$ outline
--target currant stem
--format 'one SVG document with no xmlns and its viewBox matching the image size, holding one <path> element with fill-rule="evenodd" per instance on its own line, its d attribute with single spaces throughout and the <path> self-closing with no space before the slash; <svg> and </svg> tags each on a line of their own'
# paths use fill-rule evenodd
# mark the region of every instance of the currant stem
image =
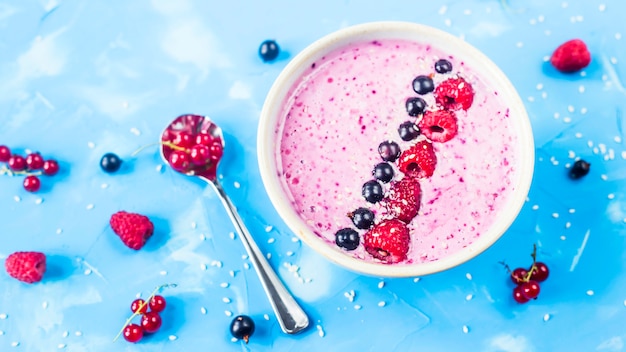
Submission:
<svg viewBox="0 0 626 352">
<path fill-rule="evenodd" d="M 152 298 L 164 288 L 174 288 L 178 285 L 174 284 L 162 284 L 164 285 L 157 286 L 151 293 L 147 299 L 143 301 L 140 305 L 126 321 L 121 329 L 118 333 L 113 340 L 114 343 L 122 334 L 124 330 L 131 322 L 136 316 L 141 315 L 141 313 L 137 313 L 142 311 L 144 307 L 148 305 Z"/>
<path fill-rule="evenodd" d="M 537 248 L 536 244 L 533 244 L 533 251 L 531 255 L 531 256 L 533 259 L 533 261 L 530 269 L 525 279 L 525 281 L 529 281 L 534 271 L 535 273 L 538 269 L 536 265 L 536 262 Z"/>
<path fill-rule="evenodd" d="M 141 147 L 134 151 L 131 155 L 133 157 L 135 156 L 146 148 L 158 145 L 163 145 L 175 150 L 183 151 L 186 149 L 184 148 L 176 145 L 170 142 L 160 142 L 158 143 L 153 143 L 145 145 Z"/>
<path fill-rule="evenodd" d="M 0 175 L 4 175 L 5 174 L 9 176 L 22 176 L 20 175 L 28 176 L 32 175 L 37 176 L 43 175 L 41 171 L 35 171 L 31 172 L 27 171 L 13 171 L 6 167 L 1 167 L 0 170 Z"/>
</svg>

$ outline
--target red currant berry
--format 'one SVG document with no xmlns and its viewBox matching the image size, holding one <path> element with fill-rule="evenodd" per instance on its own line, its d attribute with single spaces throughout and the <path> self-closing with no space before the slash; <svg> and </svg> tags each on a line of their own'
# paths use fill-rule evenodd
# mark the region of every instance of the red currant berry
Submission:
<svg viewBox="0 0 626 352">
<path fill-rule="evenodd" d="M 123 333 L 123 335 L 125 339 L 129 342 L 135 343 L 142 339 L 144 333 L 142 327 L 136 324 L 129 324 L 124 328 Z"/>
<path fill-rule="evenodd" d="M 210 150 L 208 146 L 200 144 L 197 144 L 192 147 L 191 146 L 190 152 L 191 162 L 196 165 L 205 165 L 209 160 L 210 154 Z"/>
<path fill-rule="evenodd" d="M 8 162 L 11 156 L 11 151 L 9 147 L 2 145 L 0 145 L 0 162 Z"/>
<path fill-rule="evenodd" d="M 151 311 L 156 312 L 160 312 L 164 310 L 166 306 L 166 301 L 164 297 L 160 295 L 155 295 L 149 302 L 149 306 Z"/>
<path fill-rule="evenodd" d="M 30 153 L 26 158 L 26 163 L 29 170 L 38 170 L 42 168 L 44 163 L 44 159 L 42 157 L 39 153 Z"/>
<path fill-rule="evenodd" d="M 43 172 L 45 175 L 52 176 L 59 172 L 59 165 L 57 161 L 52 159 L 50 159 L 43 162 Z"/>
<path fill-rule="evenodd" d="M 528 272 L 526 269 L 522 268 L 517 268 L 511 272 L 511 279 L 514 283 L 519 285 L 520 284 L 526 281 L 527 275 L 528 277 Z"/>
<path fill-rule="evenodd" d="M 26 169 L 26 162 L 25 158 L 19 155 L 13 155 L 9 158 L 8 163 L 8 165 L 11 170 L 16 171 L 22 171 Z"/>
<path fill-rule="evenodd" d="M 533 280 L 530 280 L 530 281 L 522 283 L 519 287 L 521 288 L 522 294 L 524 296 L 528 299 L 536 299 L 540 292 L 540 288 L 539 283 Z"/>
<path fill-rule="evenodd" d="M 174 138 L 172 143 L 177 146 L 185 148 L 189 148 L 193 146 L 195 141 L 195 140 L 194 136 L 190 133 L 181 130 L 175 138 Z"/>
<path fill-rule="evenodd" d="M 196 144 L 201 144 L 206 146 L 210 146 L 216 138 L 211 135 L 211 134 L 204 132 L 200 132 L 196 137 L 196 141 L 195 139 Z"/>
<path fill-rule="evenodd" d="M 174 150 L 169 157 L 170 164 L 174 170 L 181 172 L 187 172 L 190 166 L 190 156 L 184 151 Z"/>
<path fill-rule="evenodd" d="M 144 314 L 147 312 L 148 306 L 143 299 L 139 298 L 134 300 L 131 304 L 131 310 L 133 313 Z"/>
<path fill-rule="evenodd" d="M 529 301 L 529 297 L 528 299 L 525 295 L 524 297 L 521 286 L 518 286 L 513 289 L 513 297 L 515 301 L 521 304 L 525 303 Z"/>
<path fill-rule="evenodd" d="M 141 318 L 141 325 L 145 333 L 153 333 L 159 330 L 162 324 L 162 320 L 160 316 L 157 312 L 152 311 L 144 314 Z"/>
<path fill-rule="evenodd" d="M 222 142 L 216 141 L 211 144 L 209 148 L 210 150 L 210 159 L 215 162 L 218 162 L 221 158 L 223 154 L 223 147 L 221 143 Z"/>
<path fill-rule="evenodd" d="M 34 175 L 30 175 L 24 178 L 23 185 L 24 189 L 29 192 L 36 192 L 40 189 L 41 185 L 40 179 L 36 176 Z"/>
<path fill-rule="evenodd" d="M 533 269 L 532 267 L 531 279 L 536 281 L 538 282 L 542 282 L 546 280 L 549 275 L 549 270 L 546 264 L 541 262 L 535 262 L 534 267 Z"/>
</svg>

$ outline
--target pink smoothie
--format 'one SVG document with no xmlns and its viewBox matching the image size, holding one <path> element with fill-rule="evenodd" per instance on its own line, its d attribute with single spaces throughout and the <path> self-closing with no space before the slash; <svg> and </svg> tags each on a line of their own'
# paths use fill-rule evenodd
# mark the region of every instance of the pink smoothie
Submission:
<svg viewBox="0 0 626 352">
<path fill-rule="evenodd" d="M 277 143 L 276 158 L 284 189 L 301 218 L 322 238 L 335 247 L 335 231 L 345 227 L 354 227 L 347 214 L 359 207 L 371 208 L 378 217 L 383 212 L 382 205 L 365 202 L 361 192 L 363 183 L 372 179 L 373 166 L 382 161 L 377 149 L 381 141 L 395 140 L 403 150 L 416 141 L 404 142 L 398 136 L 398 124 L 413 119 L 407 115 L 405 104 L 407 98 L 419 96 L 413 91 L 412 82 L 416 76 L 433 74 L 434 84 L 458 74 L 473 85 L 475 93 L 473 105 L 466 111 L 458 110 L 458 134 L 449 142 L 433 144 L 439 161 L 433 176 L 420 181 L 422 193 L 420 212 L 409 224 L 411 239 L 408 259 L 398 265 L 432 261 L 448 256 L 475 241 L 492 223 L 513 189 L 515 173 L 519 163 L 515 131 L 508 116 L 508 109 L 496 92 L 488 86 L 488 80 L 475 75 L 471 67 L 466 67 L 461 57 L 452 57 L 428 45 L 409 41 L 389 40 L 356 43 L 330 53 L 316 62 L 296 81 L 283 105 L 276 135 Z M 434 63 L 442 57 L 453 64 L 453 72 L 446 74 L 435 74 Z M 355 251 L 346 251 L 347 255 L 374 261 L 361 245 Z M 433 93 L 422 96 L 431 109 L 435 106 Z M 403 175 L 395 168 L 398 178 Z"/>
</svg>

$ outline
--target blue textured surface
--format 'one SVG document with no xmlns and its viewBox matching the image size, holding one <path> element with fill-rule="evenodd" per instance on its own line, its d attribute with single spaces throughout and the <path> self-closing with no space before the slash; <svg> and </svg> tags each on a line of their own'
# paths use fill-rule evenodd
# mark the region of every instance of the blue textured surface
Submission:
<svg viewBox="0 0 626 352">
<path fill-rule="evenodd" d="M 624 129 L 626 50 L 623 1 L 455 0 L 416 3 L 408 1 L 320 1 L 298 4 L 288 1 L 255 2 L 151 1 L 128 2 L 43 0 L 0 3 L 0 142 L 20 151 L 36 150 L 61 162 L 62 173 L 44 180 L 43 190 L 31 195 L 21 188 L 22 177 L 0 176 L 0 259 L 17 250 L 38 250 L 47 253 L 50 267 L 43 283 L 28 286 L 0 274 L 0 351 L 193 351 L 198 350 L 369 351 L 560 351 L 625 350 L 626 282 L 624 239 L 626 218 Z M 536 171 L 528 200 L 514 225 L 494 246 L 475 259 L 455 269 L 422 278 L 383 279 L 360 276 L 330 264 L 296 240 L 271 207 L 262 185 L 256 161 L 256 128 L 262 103 L 275 77 L 294 55 L 318 38 L 345 26 L 375 20 L 406 20 L 431 25 L 462 37 L 488 55 L 508 76 L 524 100 L 532 122 L 537 150 Z M 282 334 L 255 274 L 218 199 L 208 187 L 163 166 L 155 146 L 131 158 L 135 149 L 156 142 L 170 119 L 187 112 L 209 115 L 224 130 L 228 149 L 220 170 L 225 188 L 274 267 L 311 316 L 312 328 L 295 337 Z M 112 340 L 128 315 L 131 300 L 165 282 L 179 285 L 163 292 L 169 303 L 161 331 L 135 345 Z M 521 306 L 511 299 L 512 284 L 499 261 L 528 267 L 533 244 L 552 271 L 537 300 Z M 110 214 L 121 209 L 147 214 L 155 221 L 156 234 L 140 252 L 132 253 L 118 241 L 107 225 Z M 586 41 L 594 58 L 584 74 L 562 75 L 545 61 L 557 45 L 574 37 Z M 227 329 L 233 314 L 253 315 L 258 329 L 248 345 L 232 340 Z M 258 45 L 267 38 L 275 38 L 284 51 L 276 62 L 264 64 L 257 55 Z M 114 175 L 104 174 L 98 166 L 100 157 L 111 150 L 125 159 L 123 171 Z M 577 156 L 592 162 L 589 176 L 574 183 L 566 177 L 567 168 Z"/>
</svg>

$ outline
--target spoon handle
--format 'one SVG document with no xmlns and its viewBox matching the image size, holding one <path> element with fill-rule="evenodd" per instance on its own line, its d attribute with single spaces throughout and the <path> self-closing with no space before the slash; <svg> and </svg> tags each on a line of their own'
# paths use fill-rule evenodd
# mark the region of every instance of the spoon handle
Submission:
<svg viewBox="0 0 626 352">
<path fill-rule="evenodd" d="M 268 297 L 283 332 L 290 334 L 296 333 L 306 328 L 309 324 L 309 320 L 306 314 L 285 287 L 270 265 L 247 229 L 234 206 L 218 181 L 216 180 L 211 182 L 219 195 L 233 223 L 256 270 L 265 291 Z"/>
</svg>

